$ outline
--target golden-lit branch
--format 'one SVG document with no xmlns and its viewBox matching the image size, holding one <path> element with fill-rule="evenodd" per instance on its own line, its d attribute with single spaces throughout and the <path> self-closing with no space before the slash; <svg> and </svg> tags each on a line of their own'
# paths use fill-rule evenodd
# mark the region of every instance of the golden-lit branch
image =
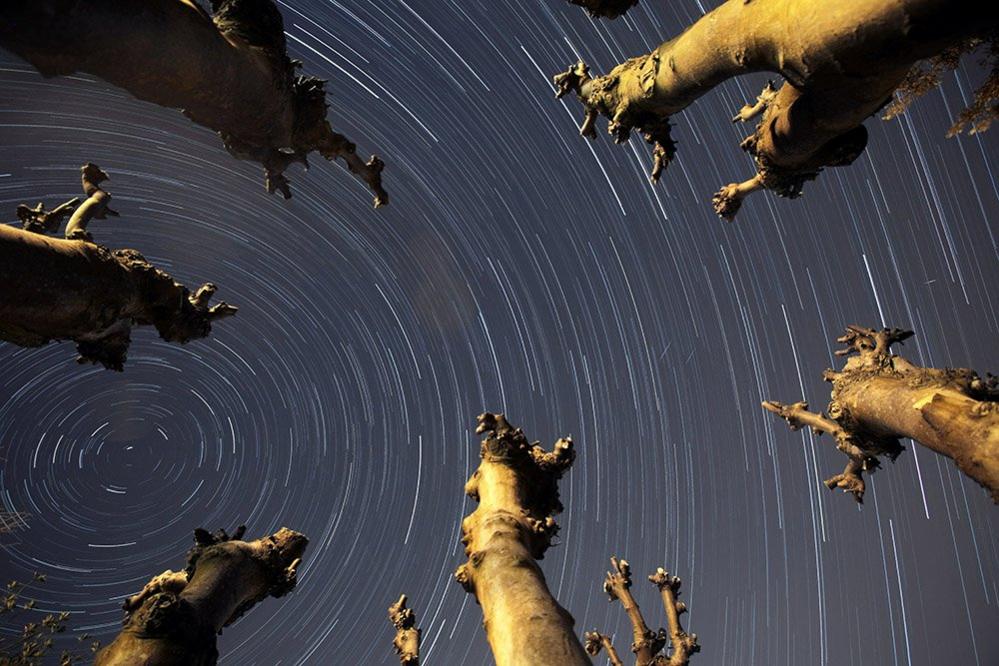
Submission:
<svg viewBox="0 0 999 666">
<path fill-rule="evenodd" d="M 137 664 L 155 664 L 159 666 L 211 666 L 217 662 L 216 636 L 226 627 L 268 596 L 280 597 L 291 591 L 297 583 L 297 570 L 308 541 L 304 535 L 285 528 L 270 536 L 249 542 L 241 540 L 246 528 L 241 527 L 231 537 L 221 530 L 213 534 L 200 530 L 195 531 L 195 547 L 189 552 L 186 570 L 179 572 L 167 571 L 155 577 L 138 593 L 128 598 L 123 605 L 127 614 L 124 628 L 114 641 L 97 654 L 94 666 L 133 666 Z"/>
<path fill-rule="evenodd" d="M 653 633 L 646 624 L 640 610 L 631 593 L 630 588 L 632 584 L 630 567 L 627 561 L 611 557 L 613 571 L 607 573 L 603 588 L 608 595 L 611 601 L 618 600 L 621 604 L 628 616 L 632 626 L 633 638 L 631 649 L 636 656 L 636 666 L 649 666 L 665 644 L 667 636 L 663 629 Z"/>
<path fill-rule="evenodd" d="M 967 40 L 988 35 L 999 25 L 999 3 L 978 3 L 967 0 L 841 0 L 832 4 L 823 0 L 728 0 L 649 54 L 625 61 L 605 76 L 592 78 L 583 62 L 554 77 L 559 97 L 573 91 L 586 108 L 581 134 L 595 138 L 594 122 L 599 114 L 609 118 L 608 131 L 617 142 L 627 141 L 632 131 L 638 131 L 653 147 L 652 179 L 655 183 L 676 152 L 670 132 L 670 118 L 729 78 L 752 72 L 768 71 L 782 75 L 786 82 L 776 90 L 767 90 L 738 113 L 735 120 L 759 119 L 759 126 L 741 145 L 755 160 L 757 174 L 744 182 L 726 185 L 713 199 L 717 213 L 731 220 L 747 194 L 765 188 L 792 199 L 800 195 L 804 183 L 815 178 L 824 167 L 850 165 L 866 148 L 867 132 L 861 123 L 884 106 L 915 64 Z M 982 109 L 999 97 L 998 84 L 987 87 Z"/>
<path fill-rule="evenodd" d="M 662 656 L 656 666 L 687 666 L 691 655 L 699 651 L 700 647 L 697 641 L 697 635 L 685 632 L 680 621 L 680 616 L 687 611 L 686 605 L 677 599 L 680 593 L 681 581 L 678 577 L 671 575 L 660 567 L 655 574 L 649 576 L 649 581 L 659 588 L 667 618 L 668 631 L 671 647 L 671 651 L 667 661 L 662 661 Z"/>
<path fill-rule="evenodd" d="M 477 509 L 463 520 L 462 526 L 463 540 L 468 561 L 459 567 L 454 575 L 467 591 L 474 594 L 482 609 L 485 629 L 497 666 L 581 666 L 591 664 L 573 629 L 574 620 L 551 595 L 536 559 L 542 558 L 558 529 L 553 516 L 561 511 L 557 482 L 575 458 L 571 439 L 559 439 L 551 452 L 527 440 L 521 430 L 510 426 L 503 414 L 486 414 L 479 416 L 477 432 L 485 435 L 481 445 L 481 463 L 465 485 L 465 493 L 479 502 Z"/>
<path fill-rule="evenodd" d="M 106 207 L 110 197 L 98 184 L 107 176 L 95 165 L 87 164 L 82 169 L 87 200 L 76 209 L 67 227 L 67 235 L 79 240 L 62 240 L 0 224 L 0 283 L 5 287 L 0 303 L 0 339 L 25 347 L 40 346 L 54 340 L 71 340 L 76 343 L 80 361 L 99 363 L 110 369 L 121 370 L 126 360 L 132 326 L 153 325 L 164 340 L 182 343 L 209 335 L 213 321 L 233 315 L 238 309 L 223 302 L 210 307 L 209 302 L 217 288 L 206 282 L 194 294 L 166 273 L 149 264 L 139 252 L 129 249 L 112 250 L 92 243 L 86 224 L 113 212 Z M 47 230 L 51 224 L 51 219 L 40 222 Z"/>
<path fill-rule="evenodd" d="M 367 162 L 357 155 L 355 145 L 328 123 L 325 81 L 296 73 L 301 63 L 288 58 L 282 16 L 273 0 L 213 0 L 211 16 L 191 0 L 87 0 L 6 0 L 0 25 L 0 45 L 28 61 L 46 77 L 86 72 L 128 91 L 139 99 L 180 110 L 193 121 L 218 133 L 228 150 L 235 156 L 263 164 L 267 189 L 291 197 L 285 169 L 296 161 L 307 165 L 307 155 L 316 151 L 328 160 L 343 158 L 348 168 L 364 180 L 374 193 L 376 207 L 388 203 L 388 196 L 381 184 L 382 161 L 373 155 Z"/>
<path fill-rule="evenodd" d="M 994 501 L 999 502 L 999 379 L 987 374 L 984 379 L 972 370 L 923 368 L 891 353 L 890 346 L 912 337 L 912 332 L 899 329 L 873 329 L 851 325 L 838 341 L 848 346 L 836 354 L 849 357 L 841 371 L 826 370 L 824 378 L 833 384 L 828 414 L 809 413 L 807 403 L 784 404 L 772 401 L 764 402 L 763 407 L 787 421 L 793 430 L 808 426 L 818 435 L 829 433 L 849 459 L 844 472 L 827 480 L 826 486 L 850 492 L 859 503 L 865 492 L 864 472 L 873 472 L 878 466 L 881 455 L 893 460 L 904 450 L 899 439 L 909 438 L 955 461 L 960 470 L 990 491 Z"/>
<path fill-rule="evenodd" d="M 421 630 L 416 625 L 416 619 L 414 611 L 406 606 L 407 598 L 404 593 L 396 602 L 389 606 L 388 612 L 390 621 L 397 630 L 393 641 L 393 646 L 402 666 L 419 666 Z"/>
</svg>

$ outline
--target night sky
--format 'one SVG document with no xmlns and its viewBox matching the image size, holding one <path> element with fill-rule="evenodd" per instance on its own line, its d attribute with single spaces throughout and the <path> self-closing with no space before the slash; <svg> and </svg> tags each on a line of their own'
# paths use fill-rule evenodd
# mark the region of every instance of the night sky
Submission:
<svg viewBox="0 0 999 666">
<path fill-rule="evenodd" d="M 870 120 L 871 145 L 853 167 L 828 170 L 794 202 L 759 193 L 747 200 L 734 225 L 716 219 L 709 201 L 718 187 L 754 173 L 738 142 L 750 131 L 728 120 L 767 80 L 758 75 L 724 85 L 675 118 L 679 157 L 655 188 L 646 179 L 652 157 L 645 143 L 588 142 L 576 135 L 582 109 L 576 100 L 555 101 L 549 77 L 582 56 L 597 73 L 674 35 L 705 11 L 701 2 L 645 0 L 623 20 L 595 22 L 562 0 L 295 0 L 281 3 L 291 54 L 330 82 L 331 120 L 367 154 L 381 154 L 392 205 L 373 211 L 368 190 L 341 167 L 313 157 L 311 171 L 291 168 L 293 200 L 266 195 L 259 166 L 229 157 L 211 131 L 86 76 L 45 80 L 12 54 L 0 53 L 0 203 L 9 223 L 19 202 L 53 204 L 80 194 L 78 166 L 90 160 L 105 168 L 120 218 L 91 225 L 98 243 L 137 249 L 191 287 L 212 280 L 239 315 L 218 323 L 211 337 L 179 347 L 137 330 L 124 374 L 76 364 L 69 343 L 28 350 L 0 343 L 0 505 L 30 514 L 26 528 L 0 537 L 0 569 L 5 580 L 45 571 L 49 581 L 34 594 L 41 610 L 70 610 L 71 636 L 87 632 L 108 642 L 121 625 L 121 600 L 163 569 L 182 567 L 193 529 L 246 525 L 253 538 L 288 525 L 312 538 L 294 594 L 261 604 L 218 639 L 225 664 L 393 664 L 387 606 L 405 591 L 423 629 L 424 664 L 445 666 L 491 662 L 476 603 L 450 577 L 463 559 L 459 520 L 474 507 L 461 488 L 479 459 L 473 419 L 481 411 L 500 411 L 546 445 L 571 433 L 578 459 L 562 483 L 561 543 L 543 560 L 550 587 L 583 631 L 599 627 L 630 658 L 627 616 L 600 591 L 611 554 L 629 559 L 648 624 L 665 622 L 656 591 L 643 577 L 661 565 L 683 577 L 688 625 L 704 646 L 694 665 L 994 665 L 999 660 L 999 514 L 980 488 L 931 451 L 915 447 L 871 478 L 863 507 L 821 485 L 846 462 L 827 439 L 794 432 L 758 406 L 764 398 L 826 405 L 834 339 L 847 324 L 911 327 L 918 335 L 900 351 L 920 364 L 999 371 L 998 132 L 946 140 L 946 130 L 982 77 L 972 60 L 898 120 Z"/>
</svg>

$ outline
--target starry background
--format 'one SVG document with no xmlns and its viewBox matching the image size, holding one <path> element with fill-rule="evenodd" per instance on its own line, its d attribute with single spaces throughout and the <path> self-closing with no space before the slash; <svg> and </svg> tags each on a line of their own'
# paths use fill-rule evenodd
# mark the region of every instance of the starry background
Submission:
<svg viewBox="0 0 999 666">
<path fill-rule="evenodd" d="M 999 532 L 996 511 L 980 489 L 927 449 L 910 450 L 872 478 L 864 507 L 820 485 L 844 464 L 827 439 L 793 432 L 758 407 L 767 398 L 826 404 L 834 338 L 847 323 L 912 327 L 918 334 L 902 351 L 916 362 L 998 371 L 997 132 L 946 140 L 945 131 L 982 76 L 972 61 L 895 122 L 869 121 L 871 146 L 852 168 L 829 170 L 795 202 L 756 194 L 731 225 L 714 218 L 709 197 L 720 186 L 753 173 L 738 143 L 749 130 L 728 120 L 765 82 L 761 75 L 727 83 L 675 119 L 681 155 L 657 187 L 648 184 L 649 150 L 639 140 L 623 147 L 578 138 L 579 104 L 554 100 L 549 77 L 581 56 L 598 72 L 651 48 L 701 15 L 701 2 L 645 0 L 623 20 L 597 22 L 560 0 L 289 0 L 281 3 L 291 54 L 330 82 L 331 119 L 367 153 L 383 155 L 392 206 L 372 211 L 368 191 L 340 167 L 315 158 L 308 174 L 293 166 L 293 201 L 265 195 L 258 166 L 233 160 L 209 131 L 86 76 L 45 80 L 15 56 L 0 52 L 0 204 L 10 222 L 20 201 L 54 203 L 79 194 L 78 166 L 89 159 L 105 167 L 121 219 L 94 224 L 96 239 L 112 247 L 133 247 L 189 285 L 215 281 L 221 298 L 242 308 L 207 339 L 176 347 L 138 330 L 123 375 L 75 364 L 68 343 L 28 350 L 0 343 L 0 504 L 31 515 L 25 526 L 0 538 L 4 580 L 46 571 L 48 583 L 33 592 L 41 610 L 70 610 L 71 637 L 87 632 L 108 642 L 121 624 L 120 600 L 162 569 L 181 566 L 194 528 L 247 526 L 254 537 L 287 525 L 312 538 L 296 592 L 263 603 L 219 638 L 223 664 L 393 664 L 386 606 L 405 591 L 419 615 L 425 664 L 484 664 L 490 661 L 477 606 L 450 578 L 460 562 L 459 520 L 474 507 L 460 492 L 478 457 L 473 418 L 483 410 L 502 411 L 542 442 L 573 434 L 580 456 L 563 483 L 562 541 L 543 562 L 551 588 L 583 629 L 614 633 L 624 655 L 630 642 L 626 617 L 599 589 L 609 555 L 627 556 L 640 578 L 662 565 L 683 577 L 689 628 L 701 637 L 697 664 L 999 664 Z M 636 597 L 654 627 L 665 619 L 653 587 L 636 581 Z"/>
</svg>

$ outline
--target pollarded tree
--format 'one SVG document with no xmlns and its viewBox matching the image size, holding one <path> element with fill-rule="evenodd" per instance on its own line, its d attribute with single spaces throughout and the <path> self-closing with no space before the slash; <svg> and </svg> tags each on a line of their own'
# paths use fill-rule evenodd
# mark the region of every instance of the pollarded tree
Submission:
<svg viewBox="0 0 999 666">
<path fill-rule="evenodd" d="M 267 190 L 291 197 L 285 169 L 296 161 L 307 165 L 307 156 L 314 151 L 329 160 L 343 158 L 348 168 L 364 180 L 374 193 L 375 207 L 389 203 L 381 183 L 382 161 L 374 155 L 366 163 L 357 155 L 355 145 L 328 123 L 325 81 L 296 73 L 301 63 L 288 58 L 282 16 L 273 0 L 212 0 L 211 16 L 193 0 L 87 0 L 6 0 L 0 25 L 0 45 L 28 61 L 46 77 L 85 71 L 126 90 L 139 99 L 182 110 L 191 120 L 218 133 L 230 154 L 263 164 Z"/>
<path fill-rule="evenodd" d="M 0 282 L 5 288 L 0 303 L 0 339 L 25 347 L 41 346 L 53 340 L 71 340 L 76 343 L 80 362 L 102 363 L 107 368 L 121 370 L 126 359 L 132 326 L 153 325 L 164 340 L 182 343 L 209 335 L 213 321 L 235 314 L 236 308 L 223 302 L 210 307 L 209 302 L 217 288 L 208 282 L 193 293 L 163 271 L 148 263 L 138 251 L 130 249 L 112 250 L 93 242 L 87 224 L 115 213 L 107 207 L 111 197 L 100 185 L 108 177 L 95 165 L 89 163 L 80 168 L 86 200 L 73 211 L 66 230 L 67 241 L 46 236 L 75 204 L 70 201 L 49 212 L 41 205 L 33 209 L 22 206 L 30 213 L 21 219 L 26 228 L 35 228 L 37 233 L 0 224 Z"/>
<path fill-rule="evenodd" d="M 186 570 L 176 572 L 168 570 L 150 580 L 141 591 L 125 600 L 126 621 L 121 633 L 96 655 L 95 666 L 132 666 L 138 664 L 155 664 L 159 666 L 213 666 L 217 661 L 216 635 L 268 596 L 280 597 L 291 591 L 297 583 L 297 569 L 309 540 L 304 535 L 286 528 L 255 541 L 241 541 L 246 527 L 239 527 L 231 537 L 223 530 L 211 534 L 204 530 L 195 530 L 195 545 L 189 553 Z"/>
<path fill-rule="evenodd" d="M 987 40 L 994 64 L 989 78 L 952 132 L 966 124 L 982 131 L 999 112 L 999 51 L 996 32 L 999 27 L 999 3 L 952 0 L 728 0 L 649 54 L 633 58 L 613 68 L 609 74 L 594 78 L 582 61 L 554 78 L 559 98 L 573 91 L 587 109 L 580 133 L 595 139 L 597 116 L 609 117 L 608 131 L 618 143 L 628 140 L 632 130 L 640 132 L 653 147 L 652 179 L 655 183 L 677 152 L 669 119 L 729 78 L 752 72 L 774 72 L 786 80 L 778 89 L 768 85 L 756 100 L 742 108 L 732 121 L 760 120 L 755 130 L 741 145 L 755 160 L 757 174 L 744 182 L 726 185 L 714 197 L 715 212 L 727 220 L 733 219 L 744 197 L 763 188 L 793 199 L 824 167 L 850 165 L 866 148 L 867 132 L 862 123 L 889 103 L 897 90 L 901 101 L 891 112 L 898 111 L 913 96 L 933 86 L 943 68 L 955 66 L 960 54 Z M 635 4 L 638 0 L 571 0 L 597 16 L 616 17 Z M 927 70 L 922 63 L 929 58 L 933 61 Z"/>
<path fill-rule="evenodd" d="M 504 415 L 487 413 L 478 417 L 477 433 L 486 435 L 481 443 L 480 464 L 465 485 L 465 493 L 478 502 L 478 508 L 462 521 L 462 539 L 468 559 L 455 573 L 456 580 L 476 598 L 482 610 L 486 636 L 498 666 L 589 666 L 590 657 L 605 649 L 615 665 L 621 663 L 608 637 L 595 631 L 585 634 L 585 646 L 576 635 L 572 616 L 553 598 L 537 560 L 542 559 L 559 529 L 554 517 L 562 510 L 557 482 L 576 457 L 571 438 L 559 439 L 550 452 L 525 437 L 521 429 L 510 426 Z M 696 635 L 685 633 L 679 618 L 686 608 L 677 598 L 681 581 L 660 568 L 649 579 L 662 594 L 669 630 L 650 631 L 630 591 L 632 582 L 628 562 L 612 558 L 613 571 L 608 573 L 604 588 L 612 601 L 619 600 L 631 620 L 636 666 L 687 666 L 691 654 L 699 650 Z M 403 666 L 417 666 L 419 658 L 419 635 L 412 611 L 405 608 L 405 595 L 388 610 L 397 631 L 394 644 Z M 661 653 L 667 645 L 671 646 L 668 655 Z"/>
<path fill-rule="evenodd" d="M 808 403 L 785 404 L 771 401 L 763 403 L 763 407 L 786 420 L 793 430 L 808 426 L 818 435 L 828 433 L 848 459 L 844 472 L 825 481 L 830 489 L 840 488 L 861 503 L 865 490 L 864 472 L 877 470 L 881 456 L 894 460 L 903 450 L 900 439 L 909 438 L 953 460 L 962 471 L 989 491 L 994 501 L 999 502 L 999 380 L 990 374 L 982 378 L 972 370 L 924 368 L 892 353 L 889 346 L 907 340 L 914 333 L 898 329 L 879 330 L 850 326 L 838 341 L 848 346 L 836 354 L 849 357 L 841 371 L 826 370 L 823 378 L 832 384 L 831 402 L 825 414 L 808 411 Z"/>
</svg>

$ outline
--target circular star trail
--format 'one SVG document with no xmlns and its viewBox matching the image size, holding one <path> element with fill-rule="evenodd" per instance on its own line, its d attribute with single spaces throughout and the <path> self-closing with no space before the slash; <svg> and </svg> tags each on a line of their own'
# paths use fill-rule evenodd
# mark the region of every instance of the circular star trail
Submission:
<svg viewBox="0 0 999 666">
<path fill-rule="evenodd" d="M 631 638 L 625 615 L 599 589 L 611 554 L 628 558 L 637 574 L 663 566 L 683 577 L 689 629 L 701 638 L 697 664 L 992 664 L 999 660 L 999 525 L 987 496 L 947 462 L 916 446 L 873 476 L 863 508 L 821 486 L 844 462 L 829 442 L 791 431 L 758 407 L 765 398 L 825 405 L 833 339 L 847 323 L 909 327 L 918 332 L 903 353 L 923 364 L 997 371 L 997 132 L 945 140 L 944 133 L 981 76 L 972 63 L 894 122 L 869 121 L 871 146 L 852 168 L 828 170 L 794 202 L 762 194 L 748 199 L 735 225 L 715 219 L 710 194 L 753 171 L 730 115 L 760 90 L 765 76 L 727 83 L 674 119 L 680 155 L 656 187 L 645 177 L 652 160 L 644 143 L 588 142 L 576 134 L 582 110 L 574 100 L 555 101 L 549 76 L 582 57 L 596 73 L 654 47 L 702 14 L 700 3 L 645 1 L 621 20 L 597 23 L 561 0 L 436 2 L 288 0 L 280 3 L 292 55 L 329 82 L 332 124 L 367 152 L 383 155 L 392 205 L 374 212 L 367 190 L 340 167 L 314 159 L 311 170 L 291 169 L 293 200 L 266 196 L 258 166 L 233 159 L 210 132 L 86 76 L 45 79 L 11 54 L 0 55 L 0 206 L 11 223 L 16 205 L 78 196 L 78 165 L 90 160 L 105 168 L 121 218 L 93 224 L 95 239 L 112 247 L 134 247 L 189 286 L 211 280 L 240 313 L 217 324 L 211 337 L 178 347 L 138 330 L 123 375 L 75 364 L 68 343 L 28 350 L 0 344 L 0 504 L 28 515 L 26 527 L 0 537 L 0 565 L 7 580 L 44 571 L 49 580 L 33 593 L 40 609 L 71 611 L 67 645 L 86 632 L 107 643 L 120 627 L 121 600 L 158 572 L 182 566 L 193 528 L 247 527 L 253 538 L 286 524 L 312 538 L 294 594 L 262 603 L 219 638 L 223 664 L 393 664 L 387 606 L 405 591 L 423 629 L 424 664 L 489 664 L 479 608 L 450 577 L 462 560 L 459 519 L 473 508 L 461 487 L 478 460 L 473 418 L 482 411 L 503 411 L 533 439 L 573 435 L 579 460 L 563 481 L 560 543 L 543 562 L 550 586 L 582 631 L 598 627 L 626 654 Z M 639 582 L 634 590 L 650 625 L 664 622 L 654 589 Z"/>
</svg>

